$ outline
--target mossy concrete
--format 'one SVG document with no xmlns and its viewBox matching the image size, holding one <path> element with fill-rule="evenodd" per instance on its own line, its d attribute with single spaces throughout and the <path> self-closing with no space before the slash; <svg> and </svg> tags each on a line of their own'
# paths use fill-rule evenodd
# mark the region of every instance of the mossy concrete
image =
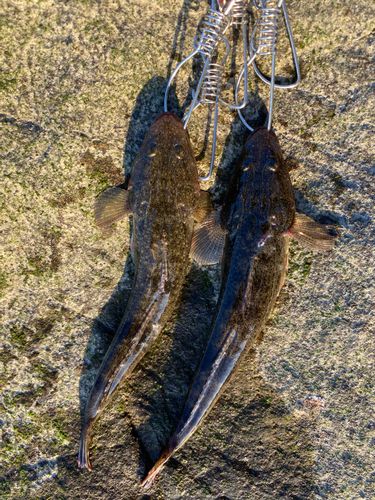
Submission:
<svg viewBox="0 0 375 500">
<path fill-rule="evenodd" d="M 149 492 L 141 492 L 137 486 L 158 457 L 176 425 L 210 328 L 220 283 L 219 267 L 205 268 L 192 264 L 178 307 L 166 328 L 96 426 L 91 453 L 93 472 L 79 471 L 76 462 L 82 412 L 93 380 L 123 312 L 134 272 L 128 251 L 131 220 L 126 220 L 105 233 L 94 226 L 93 199 L 107 186 L 123 183 L 150 123 L 162 110 L 166 82 L 177 62 L 191 51 L 197 26 L 208 5 L 198 1 L 3 1 L 0 16 L 0 115 L 1 193 L 0 302 L 1 318 L 0 373 L 1 396 L 0 497 L 12 499 L 231 499 L 351 499 L 375 497 L 374 332 L 374 180 L 375 36 L 374 1 L 287 1 L 303 77 L 298 89 L 275 92 L 274 127 L 291 170 L 298 210 L 322 222 L 336 225 L 340 235 L 334 249 L 326 254 L 312 253 L 292 243 L 289 273 L 264 335 L 195 436 L 170 461 Z M 218 132 L 218 159 L 212 181 L 206 182 L 218 204 L 247 134 L 234 112 L 221 108 Z M 188 128 L 203 173 L 209 162 L 206 128 L 207 108 L 199 110 Z M 252 75 L 247 116 L 255 126 L 265 119 L 269 90 Z M 176 90 L 180 108 L 171 94 L 171 104 L 180 113 L 186 106 L 187 91 L 192 88 L 201 64 L 198 59 L 181 74 Z M 233 100 L 233 77 L 241 57 L 229 57 L 222 91 Z M 278 69 L 287 77 L 293 73 L 286 39 L 281 33 Z M 253 26 L 256 13 L 249 4 L 249 23 Z"/>
</svg>

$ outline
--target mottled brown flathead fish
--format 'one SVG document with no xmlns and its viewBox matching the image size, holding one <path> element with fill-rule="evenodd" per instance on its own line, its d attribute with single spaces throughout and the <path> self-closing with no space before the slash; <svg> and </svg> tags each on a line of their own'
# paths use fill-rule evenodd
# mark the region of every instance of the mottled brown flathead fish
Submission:
<svg viewBox="0 0 375 500">
<path fill-rule="evenodd" d="M 210 209 L 209 193 L 200 192 L 197 167 L 189 139 L 180 119 L 172 113 L 163 113 L 152 124 L 136 158 L 127 190 L 117 187 L 109 188 L 97 198 L 95 208 L 96 223 L 103 228 L 132 212 L 134 232 L 131 245 L 135 266 L 134 282 L 123 319 L 103 361 L 87 402 L 79 447 L 78 466 L 91 469 L 88 454 L 88 447 L 93 425 L 121 383 L 131 372 L 161 331 L 173 310 L 189 266 L 189 255 L 192 240 L 194 219 L 201 222 Z"/>
<path fill-rule="evenodd" d="M 222 284 L 218 303 L 207 346 L 194 380 L 178 426 L 167 447 L 142 484 L 147 489 L 166 462 L 194 432 L 215 403 L 234 371 L 256 340 L 263 328 L 283 284 L 286 273 L 289 237 L 293 238 L 311 249 L 324 250 L 332 249 L 336 235 L 331 227 L 321 225 L 304 215 L 296 213 L 294 196 L 288 170 L 275 134 L 262 127 L 253 132 L 245 144 L 241 159 L 233 173 L 221 212 L 211 212 L 194 232 L 192 255 L 199 264 L 212 264 L 222 260 Z"/>
</svg>

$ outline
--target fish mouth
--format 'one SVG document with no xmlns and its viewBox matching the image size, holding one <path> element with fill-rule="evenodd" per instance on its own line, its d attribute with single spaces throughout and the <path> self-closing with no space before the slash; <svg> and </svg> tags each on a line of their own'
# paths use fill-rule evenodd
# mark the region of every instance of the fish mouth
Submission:
<svg viewBox="0 0 375 500">
<path fill-rule="evenodd" d="M 262 126 L 257 128 L 250 134 L 245 143 L 245 147 L 250 141 L 252 141 L 257 134 L 262 136 L 262 138 L 272 138 L 272 139 L 277 141 L 277 145 L 278 143 L 277 136 L 273 130 L 268 130 L 266 126 Z"/>
<path fill-rule="evenodd" d="M 181 120 L 178 116 L 171 112 L 164 112 L 160 114 L 159 114 L 153 123 L 153 125 L 161 121 L 167 120 L 170 121 L 174 122 L 176 124 L 182 129 L 184 128 Z"/>
<path fill-rule="evenodd" d="M 268 131 L 267 127 L 266 126 L 263 126 L 256 128 L 248 137 L 245 144 L 251 139 L 258 133 L 262 131 L 266 131 L 268 133 L 273 133 L 272 131 Z"/>
</svg>

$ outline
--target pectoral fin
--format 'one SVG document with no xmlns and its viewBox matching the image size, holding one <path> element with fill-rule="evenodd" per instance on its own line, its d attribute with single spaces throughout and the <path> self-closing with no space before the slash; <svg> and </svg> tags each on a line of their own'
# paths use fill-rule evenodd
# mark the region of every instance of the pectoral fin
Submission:
<svg viewBox="0 0 375 500">
<path fill-rule="evenodd" d="M 212 198 L 210 193 L 206 191 L 201 190 L 200 193 L 198 205 L 197 209 L 194 214 L 194 219 L 199 223 L 201 223 L 207 215 L 213 211 L 213 207 L 211 199 Z"/>
<path fill-rule="evenodd" d="M 220 215 L 220 211 L 213 211 L 206 216 L 201 224 L 194 230 L 192 245 L 190 254 L 197 263 L 203 265 L 210 265 L 218 263 L 221 260 L 225 243 L 226 231 L 221 224 Z"/>
<path fill-rule="evenodd" d="M 124 216 L 132 212 L 131 211 L 129 196 L 129 191 L 123 189 L 118 187 L 109 188 L 99 195 L 95 201 L 94 215 L 96 224 L 100 227 L 108 226 L 124 217 Z"/>
<path fill-rule="evenodd" d="M 338 236 L 332 226 L 327 225 L 323 225 L 313 220 L 304 214 L 296 213 L 294 221 L 287 234 L 295 239 L 304 246 L 312 250 L 326 251 L 332 249 L 334 245 L 334 243 Z"/>
</svg>

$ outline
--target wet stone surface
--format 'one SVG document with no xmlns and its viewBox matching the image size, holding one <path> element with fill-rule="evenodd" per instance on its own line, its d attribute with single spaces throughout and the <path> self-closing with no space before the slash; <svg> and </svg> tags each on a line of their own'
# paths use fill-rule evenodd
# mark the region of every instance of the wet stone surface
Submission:
<svg viewBox="0 0 375 500">
<path fill-rule="evenodd" d="M 124 183 L 150 123 L 162 110 L 166 82 L 177 63 L 191 51 L 198 24 L 209 5 L 194 0 L 176 1 L 29 2 L 16 0 L 2 2 L 0 54 L 0 192 L 0 396 L 0 499 L 175 499 L 186 498 L 223 500 L 264 499 L 372 499 L 375 495 L 374 346 L 374 185 L 375 25 L 372 2 L 358 1 L 287 2 L 301 67 L 302 81 L 298 89 L 275 93 L 274 127 L 290 169 L 298 210 L 323 223 L 335 224 L 341 236 L 329 254 L 310 253 L 293 242 L 285 284 L 263 335 L 197 433 L 173 456 L 150 490 L 143 492 L 137 487 L 160 454 L 177 423 L 208 334 L 220 285 L 220 268 L 191 266 L 178 306 L 165 329 L 97 423 L 91 449 L 93 472 L 78 470 L 76 463 L 82 412 L 93 381 L 123 313 L 135 271 L 129 253 L 130 217 L 104 233 L 94 226 L 93 199 L 107 186 Z M 218 159 L 212 180 L 203 184 L 218 204 L 247 134 L 237 116 L 222 107 L 218 127 Z M 188 128 L 202 174 L 208 171 L 210 148 L 206 129 L 208 108 L 202 108 L 194 116 Z M 181 75 L 171 95 L 171 108 L 181 114 L 185 110 L 202 63 L 197 59 Z M 245 114 L 254 127 L 263 123 L 267 112 L 269 90 L 251 74 L 249 104 Z M 223 93 L 233 100 L 233 63 L 240 64 L 241 42 L 236 41 L 237 56 L 230 55 L 224 72 Z M 278 71 L 289 78 L 292 70 L 286 39 L 281 32 Z M 249 23 L 252 28 L 257 14 L 249 5 Z"/>
</svg>

